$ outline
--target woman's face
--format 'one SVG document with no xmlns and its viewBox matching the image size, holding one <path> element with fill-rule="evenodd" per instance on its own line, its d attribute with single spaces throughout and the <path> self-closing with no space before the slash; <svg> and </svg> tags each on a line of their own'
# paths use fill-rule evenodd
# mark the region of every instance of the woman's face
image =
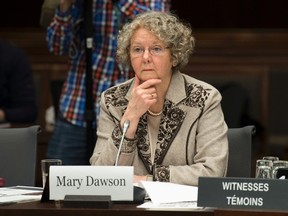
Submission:
<svg viewBox="0 0 288 216">
<path fill-rule="evenodd" d="M 134 71 L 141 81 L 143 82 L 149 79 L 156 78 L 161 79 L 163 84 L 164 80 L 170 81 L 172 74 L 172 60 L 171 56 L 170 49 L 151 32 L 143 28 L 136 30 L 136 31 L 131 39 L 130 53 L 131 63 Z"/>
</svg>

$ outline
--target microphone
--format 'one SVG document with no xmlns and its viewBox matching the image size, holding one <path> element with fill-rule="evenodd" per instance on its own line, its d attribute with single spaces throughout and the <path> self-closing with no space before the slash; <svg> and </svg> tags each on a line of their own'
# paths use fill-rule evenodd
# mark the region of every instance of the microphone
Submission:
<svg viewBox="0 0 288 216">
<path fill-rule="evenodd" d="M 120 143 L 116 158 L 115 166 L 118 166 L 119 157 L 121 152 L 121 150 L 123 143 L 125 135 L 130 125 L 130 121 L 129 120 L 125 120 L 123 127 L 123 132 Z"/>
<path fill-rule="evenodd" d="M 146 195 L 146 190 L 138 186 L 133 186 L 133 201 L 130 203 L 143 203 Z M 130 121 L 125 119 L 123 127 L 123 132 L 120 143 L 119 148 L 117 154 L 115 165 L 116 166 L 118 166 L 119 158 L 125 135 L 130 125 Z M 116 202 L 119 203 L 127 203 L 127 201 L 122 202 L 120 201 Z"/>
</svg>

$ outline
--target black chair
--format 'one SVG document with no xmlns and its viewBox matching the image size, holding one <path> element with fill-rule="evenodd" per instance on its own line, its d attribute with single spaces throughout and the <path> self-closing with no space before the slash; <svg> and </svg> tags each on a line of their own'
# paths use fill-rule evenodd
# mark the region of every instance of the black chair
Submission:
<svg viewBox="0 0 288 216">
<path fill-rule="evenodd" d="M 247 126 L 239 128 L 229 128 L 228 131 L 229 153 L 227 176 L 228 177 L 251 177 L 251 173 L 252 153 L 252 149 L 253 135 L 254 135 L 256 131 L 255 126 L 250 125 L 252 126 Z"/>
<path fill-rule="evenodd" d="M 5 186 L 14 186 L 18 185 L 29 186 L 35 186 L 36 163 L 37 159 L 37 136 L 40 131 L 40 126 L 37 125 L 23 128 L 6 128 L 0 129 L 0 175 L 5 181 Z"/>
</svg>

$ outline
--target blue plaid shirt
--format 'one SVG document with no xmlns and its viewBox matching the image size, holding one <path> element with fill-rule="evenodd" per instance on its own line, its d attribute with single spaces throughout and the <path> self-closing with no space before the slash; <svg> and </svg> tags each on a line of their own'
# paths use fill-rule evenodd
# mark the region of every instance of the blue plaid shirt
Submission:
<svg viewBox="0 0 288 216">
<path fill-rule="evenodd" d="M 133 18 L 139 13 L 152 10 L 159 11 L 169 11 L 170 7 L 170 0 L 120 0 L 116 1 L 108 0 L 93 0 L 93 46 L 92 50 L 93 86 L 93 92 L 94 106 L 96 118 L 93 125 L 95 125 L 99 115 L 100 107 L 100 97 L 102 92 L 113 85 L 120 83 L 130 78 L 134 75 L 132 71 L 116 63 L 117 35 L 123 24 Z M 60 113 L 68 122 L 82 127 L 86 127 L 85 112 L 85 56 L 85 42 L 83 20 L 83 0 L 77 0 L 71 9 L 63 14 L 57 7 L 54 18 L 51 24 L 47 29 L 47 40 L 49 51 L 57 55 L 69 55 L 69 65 L 68 74 L 62 90 L 59 106 Z"/>
</svg>

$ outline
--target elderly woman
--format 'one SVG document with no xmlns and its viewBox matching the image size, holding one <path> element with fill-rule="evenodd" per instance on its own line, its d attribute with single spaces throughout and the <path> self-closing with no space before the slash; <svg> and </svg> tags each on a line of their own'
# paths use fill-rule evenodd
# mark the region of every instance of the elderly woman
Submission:
<svg viewBox="0 0 288 216">
<path fill-rule="evenodd" d="M 198 186 L 198 176 L 215 177 L 223 177 L 226 173 L 228 157 L 227 127 L 220 104 L 221 100 L 221 95 L 214 87 L 206 83 L 181 73 L 179 70 L 187 64 L 194 47 L 194 39 L 192 35 L 192 31 L 189 26 L 179 21 L 176 16 L 162 12 L 147 12 L 136 17 L 131 23 L 127 23 L 123 28 L 118 37 L 118 44 L 117 55 L 120 62 L 132 67 L 135 73 L 135 78 L 113 87 L 103 92 L 101 99 L 101 107 L 98 131 L 98 138 L 94 152 L 90 159 L 91 165 L 114 165 L 122 137 L 124 122 L 130 122 L 120 149 L 119 165 L 128 166 L 134 166 L 134 181 L 153 179 L 153 180 Z"/>
</svg>

